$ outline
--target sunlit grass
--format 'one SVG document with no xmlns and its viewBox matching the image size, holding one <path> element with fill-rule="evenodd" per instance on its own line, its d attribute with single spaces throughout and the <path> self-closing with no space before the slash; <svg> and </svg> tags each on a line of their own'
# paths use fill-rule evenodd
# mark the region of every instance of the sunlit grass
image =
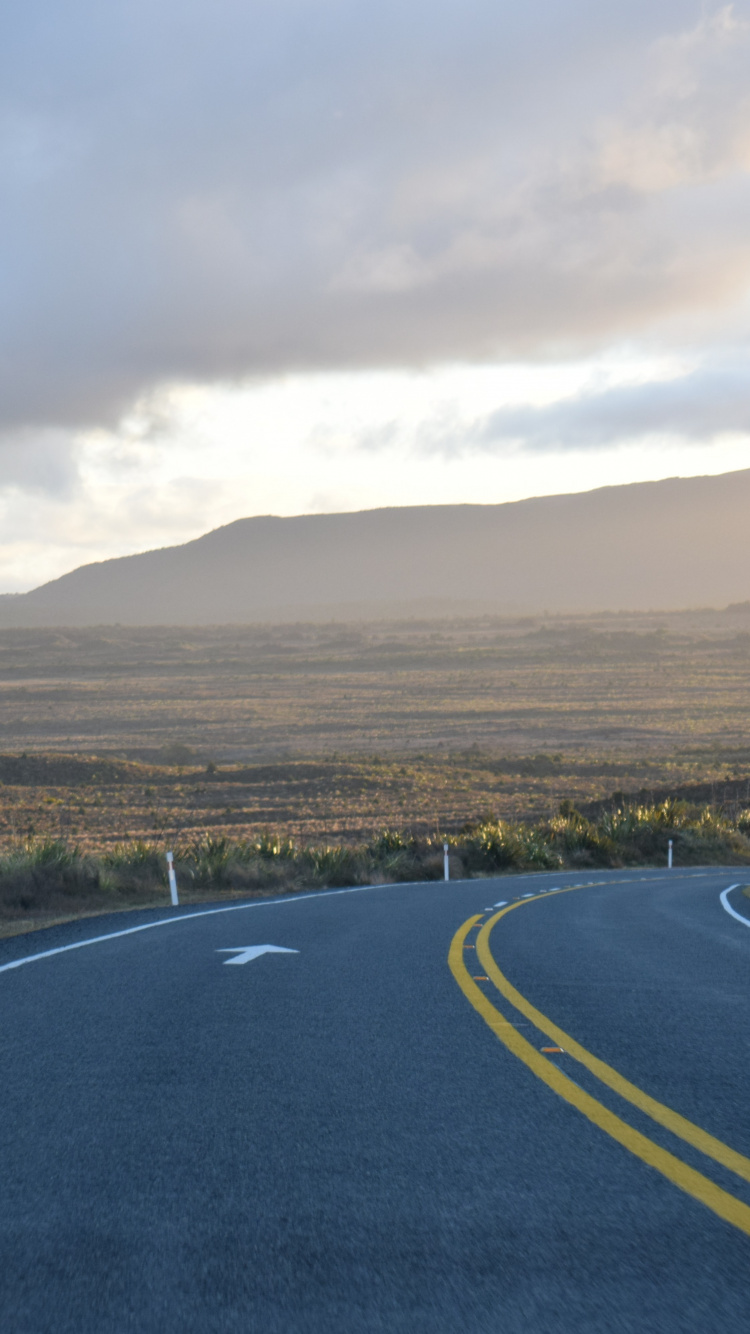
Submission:
<svg viewBox="0 0 750 1334">
<path fill-rule="evenodd" d="M 184 901 L 231 895 L 278 893 L 372 883 L 436 880 L 443 876 L 443 842 L 448 842 L 453 878 L 566 868 L 665 865 L 669 840 L 673 845 L 675 865 L 750 864 L 750 811 L 744 810 L 734 819 L 719 811 L 670 798 L 657 804 L 617 805 L 590 819 L 566 802 L 557 816 L 535 824 L 490 820 L 472 824 L 457 833 L 423 836 L 387 828 L 360 845 L 305 845 L 269 832 L 251 840 L 207 836 L 175 847 L 175 868 Z M 136 840 L 95 856 L 58 840 L 28 839 L 0 855 L 0 919 L 122 908 L 166 899 L 166 864 L 162 845 Z"/>
</svg>

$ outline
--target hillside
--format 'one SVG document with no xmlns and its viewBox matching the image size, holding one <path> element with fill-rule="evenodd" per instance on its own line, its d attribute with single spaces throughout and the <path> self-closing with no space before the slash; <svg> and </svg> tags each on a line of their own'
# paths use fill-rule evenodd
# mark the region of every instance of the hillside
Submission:
<svg viewBox="0 0 750 1334">
<path fill-rule="evenodd" d="M 435 615 L 482 612 L 577 612 L 721 607 L 750 597 L 750 470 L 710 477 L 666 480 L 503 504 L 413 507 L 283 518 L 265 516 L 239 520 L 186 544 L 83 566 L 26 594 L 0 596 L 0 626 L 208 624 Z"/>
</svg>

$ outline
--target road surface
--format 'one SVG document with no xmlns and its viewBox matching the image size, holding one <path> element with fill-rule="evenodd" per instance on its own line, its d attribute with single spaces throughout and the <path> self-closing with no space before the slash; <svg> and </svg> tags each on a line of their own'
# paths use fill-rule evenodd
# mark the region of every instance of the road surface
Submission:
<svg viewBox="0 0 750 1334">
<path fill-rule="evenodd" d="M 101 918 L 0 942 L 0 1326 L 6 1334 L 375 1334 L 565 1334 L 573 1332 L 709 1334 L 750 1328 L 750 928 L 742 872 L 694 870 L 568 873 L 321 893 L 205 912 L 182 908 Z"/>
</svg>

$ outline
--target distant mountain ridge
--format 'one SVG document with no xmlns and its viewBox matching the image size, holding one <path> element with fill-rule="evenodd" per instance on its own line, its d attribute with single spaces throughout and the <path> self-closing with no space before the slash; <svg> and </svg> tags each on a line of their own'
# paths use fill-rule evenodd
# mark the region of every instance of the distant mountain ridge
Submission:
<svg viewBox="0 0 750 1334">
<path fill-rule="evenodd" d="M 26 594 L 0 596 L 0 627 L 175 624 L 186 625 L 451 614 L 668 609 L 715 606 L 746 601 L 750 595 L 750 469 L 723 475 L 634 484 L 502 504 L 389 508 L 349 513 L 241 519 L 184 544 L 83 566 Z"/>
</svg>

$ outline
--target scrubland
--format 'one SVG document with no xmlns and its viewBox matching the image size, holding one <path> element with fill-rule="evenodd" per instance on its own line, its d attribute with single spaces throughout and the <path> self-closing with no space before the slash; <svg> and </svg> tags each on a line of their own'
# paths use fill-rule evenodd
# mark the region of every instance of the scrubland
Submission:
<svg viewBox="0 0 750 1334">
<path fill-rule="evenodd" d="M 439 622 L 220 627 L 200 629 L 5 630 L 0 637 L 0 913 L 8 929 L 76 913 L 165 900 L 164 850 L 174 847 L 184 896 L 194 899 L 376 880 L 427 878 L 442 874 L 442 841 L 449 839 L 454 874 L 481 875 L 510 869 L 659 862 L 671 836 L 678 861 L 750 861 L 750 606 L 721 612 L 578 617 L 490 618 Z"/>
</svg>

